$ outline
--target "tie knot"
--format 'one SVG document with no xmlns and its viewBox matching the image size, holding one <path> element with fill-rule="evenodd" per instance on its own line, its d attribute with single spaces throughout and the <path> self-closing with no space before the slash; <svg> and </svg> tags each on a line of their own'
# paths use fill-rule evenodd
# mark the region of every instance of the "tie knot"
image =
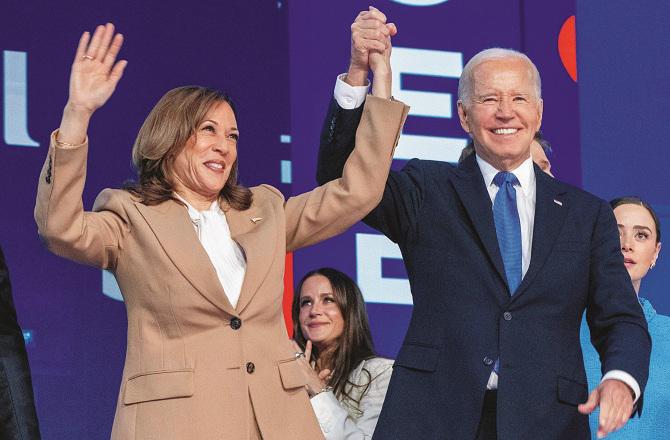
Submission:
<svg viewBox="0 0 670 440">
<path fill-rule="evenodd" d="M 494 177 L 493 181 L 496 186 L 501 187 L 504 183 L 509 183 L 513 185 L 519 185 L 519 182 L 517 178 L 513 173 L 505 171 L 501 171 Z"/>
</svg>

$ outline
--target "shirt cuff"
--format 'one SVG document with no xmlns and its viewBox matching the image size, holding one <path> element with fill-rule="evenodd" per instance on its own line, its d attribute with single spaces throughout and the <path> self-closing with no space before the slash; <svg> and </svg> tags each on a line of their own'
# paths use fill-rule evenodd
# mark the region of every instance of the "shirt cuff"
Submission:
<svg viewBox="0 0 670 440">
<path fill-rule="evenodd" d="M 332 391 L 325 392 L 321 392 L 310 398 L 310 402 L 319 423 L 321 430 L 327 438 L 328 434 L 335 428 L 335 418 L 334 416 L 337 411 L 341 409 L 339 402 Z"/>
<path fill-rule="evenodd" d="M 340 107 L 347 110 L 351 110 L 360 107 L 364 102 L 370 86 L 369 80 L 365 86 L 352 86 L 346 83 L 343 79 L 346 75 L 346 72 L 337 77 L 336 84 L 334 90 L 334 97 Z"/>
<path fill-rule="evenodd" d="M 611 379 L 618 380 L 625 383 L 627 385 L 633 390 L 634 394 L 634 404 L 637 402 L 641 394 L 641 391 L 638 382 L 628 373 L 624 371 L 620 370 L 611 370 L 604 375 L 601 380 L 601 383 L 606 380 Z"/>
</svg>

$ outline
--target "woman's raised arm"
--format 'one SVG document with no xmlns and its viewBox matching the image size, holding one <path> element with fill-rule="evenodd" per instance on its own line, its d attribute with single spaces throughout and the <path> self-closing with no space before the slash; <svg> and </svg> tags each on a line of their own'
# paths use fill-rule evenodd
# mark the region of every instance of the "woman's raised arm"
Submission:
<svg viewBox="0 0 670 440">
<path fill-rule="evenodd" d="M 88 32 L 84 32 L 80 39 L 72 66 L 69 87 L 69 98 L 64 110 L 57 138 L 58 143 L 62 146 L 79 145 L 85 140 L 88 126 L 92 114 L 110 98 L 123 74 L 127 61 L 115 61 L 123 43 L 123 35 L 115 32 L 113 23 L 97 26 L 92 38 Z"/>
</svg>

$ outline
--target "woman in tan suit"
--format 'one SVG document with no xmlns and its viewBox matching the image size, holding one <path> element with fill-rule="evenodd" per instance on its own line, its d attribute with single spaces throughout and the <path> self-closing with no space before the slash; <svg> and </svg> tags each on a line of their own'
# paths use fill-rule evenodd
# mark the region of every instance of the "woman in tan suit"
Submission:
<svg viewBox="0 0 670 440">
<path fill-rule="evenodd" d="M 113 439 L 312 439 L 323 438 L 305 391 L 306 377 L 297 363 L 282 317 L 284 253 L 319 242 L 343 231 L 368 213 L 380 201 L 395 144 L 408 108 L 391 100 L 388 58 L 367 101 L 353 151 L 341 179 L 284 201 L 281 192 L 265 184 L 248 190 L 237 183 L 237 140 L 239 133 L 231 100 L 220 92 L 200 87 L 183 87 L 168 92 L 156 105 L 141 128 L 133 149 L 133 160 L 139 175 L 138 183 L 124 189 L 106 189 L 99 194 L 91 212 L 84 212 L 82 201 L 88 150 L 87 128 L 92 113 L 108 100 L 122 75 L 127 61 L 115 62 L 124 38 L 110 24 L 98 27 L 92 37 L 83 33 L 72 68 L 69 97 L 59 129 L 52 134 L 48 155 L 40 177 L 35 215 L 41 237 L 52 252 L 73 260 L 112 271 L 123 293 L 128 315 L 127 352 L 112 434 Z"/>
</svg>

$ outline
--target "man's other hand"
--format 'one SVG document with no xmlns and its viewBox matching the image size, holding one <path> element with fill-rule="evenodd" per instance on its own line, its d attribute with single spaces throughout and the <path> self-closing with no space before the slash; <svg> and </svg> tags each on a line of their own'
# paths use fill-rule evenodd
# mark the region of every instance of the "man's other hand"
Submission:
<svg viewBox="0 0 670 440">
<path fill-rule="evenodd" d="M 634 410 L 633 399 L 633 392 L 631 388 L 623 382 L 615 379 L 609 379 L 604 381 L 595 389 L 590 394 L 586 402 L 578 406 L 579 412 L 583 414 L 589 414 L 594 411 L 596 407 L 600 406 L 599 425 L 597 435 L 598 438 L 604 438 L 610 433 L 620 429 L 626 424 Z"/>
</svg>

